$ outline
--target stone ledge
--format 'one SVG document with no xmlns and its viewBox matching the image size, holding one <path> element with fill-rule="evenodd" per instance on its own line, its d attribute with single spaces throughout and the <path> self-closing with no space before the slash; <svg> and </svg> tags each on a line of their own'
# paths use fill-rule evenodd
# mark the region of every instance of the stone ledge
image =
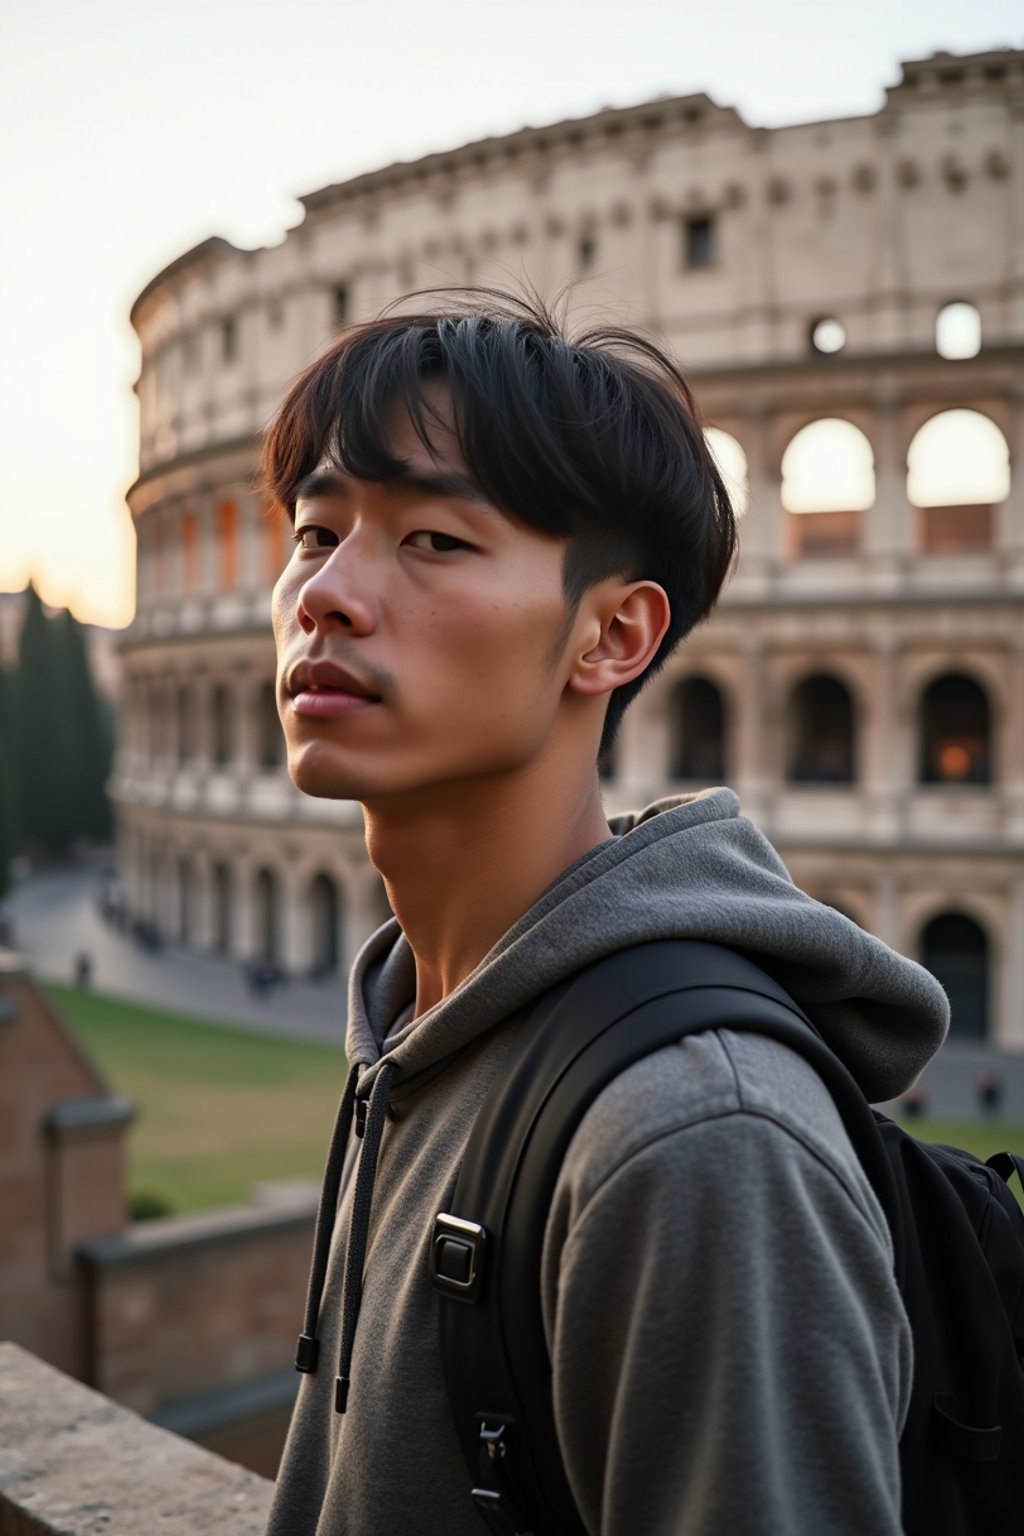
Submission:
<svg viewBox="0 0 1024 1536">
<path fill-rule="evenodd" d="M 151 1424 L 44 1363 L 14 1344 L 0 1344 L 0 1536 L 138 1536 L 158 1529 L 163 1536 L 264 1536 L 274 1486 L 268 1480 Z"/>
<path fill-rule="evenodd" d="M 77 1246 L 76 1253 L 87 1267 L 102 1269 L 149 1261 L 155 1256 L 222 1246 L 295 1230 L 313 1229 L 318 1202 L 313 1194 L 301 1199 L 263 1207 L 252 1205 L 220 1208 L 188 1215 L 157 1218 L 131 1224 L 121 1234 L 104 1238 L 88 1239 Z"/>
</svg>

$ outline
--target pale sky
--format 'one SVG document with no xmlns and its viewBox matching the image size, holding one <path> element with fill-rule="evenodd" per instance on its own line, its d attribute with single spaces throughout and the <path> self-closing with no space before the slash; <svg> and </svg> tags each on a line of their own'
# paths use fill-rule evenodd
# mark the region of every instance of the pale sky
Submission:
<svg viewBox="0 0 1024 1536">
<path fill-rule="evenodd" d="M 123 625 L 134 612 L 134 541 L 123 497 L 136 472 L 138 346 L 126 315 L 138 291 L 168 261 L 214 232 L 244 246 L 276 244 L 300 215 L 296 196 L 364 170 L 477 138 L 672 93 L 703 90 L 753 123 L 769 125 L 876 111 L 903 58 L 1024 43 L 1019 0 L 865 0 L 843 9 L 813 0 L 725 0 L 689 6 L 682 0 L 522 0 L 513 7 L 463 0 L 403 0 L 359 6 L 333 0 L 3 0 L 0 28 L 0 434 L 5 470 L 0 508 L 0 590 L 19 588 L 32 572 L 49 602 L 71 604 L 82 620 Z"/>
</svg>

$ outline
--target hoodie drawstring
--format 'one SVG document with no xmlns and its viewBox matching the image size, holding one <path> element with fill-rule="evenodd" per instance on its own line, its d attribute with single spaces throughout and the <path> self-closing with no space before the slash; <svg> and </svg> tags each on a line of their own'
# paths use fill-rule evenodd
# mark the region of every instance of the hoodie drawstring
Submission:
<svg viewBox="0 0 1024 1536">
<path fill-rule="evenodd" d="M 316 1219 L 313 1255 L 308 1286 L 303 1331 L 298 1340 L 295 1367 L 300 1373 L 316 1373 L 320 1344 L 316 1332 L 318 1317 L 325 1281 L 345 1153 L 353 1121 L 358 1067 L 352 1066 L 348 1075 L 332 1133 Z"/>
<path fill-rule="evenodd" d="M 369 1229 L 373 1190 L 383 1127 L 388 1107 L 388 1089 L 396 1068 L 391 1062 L 381 1066 L 370 1095 L 352 1207 L 343 1286 L 341 1336 L 335 1394 L 335 1409 L 339 1414 L 346 1411 L 350 1382 L 349 1372 L 362 1296 L 363 1272 Z"/>
<path fill-rule="evenodd" d="M 337 1377 L 335 1385 L 335 1410 L 344 1414 L 349 1392 L 351 1360 L 361 1302 L 363 1275 L 375 1178 L 384 1123 L 388 1108 L 388 1087 L 397 1067 L 390 1063 L 382 1064 L 372 1088 L 364 1122 L 358 1125 L 363 1141 L 356 1177 L 347 1247 L 343 1287 L 341 1331 Z M 332 1235 L 346 1148 L 355 1116 L 358 1067 L 353 1067 L 348 1075 L 331 1140 L 316 1224 L 314 1245 L 303 1330 L 298 1342 L 295 1368 L 307 1374 L 316 1372 L 319 1352 L 317 1324 L 326 1277 Z"/>
</svg>

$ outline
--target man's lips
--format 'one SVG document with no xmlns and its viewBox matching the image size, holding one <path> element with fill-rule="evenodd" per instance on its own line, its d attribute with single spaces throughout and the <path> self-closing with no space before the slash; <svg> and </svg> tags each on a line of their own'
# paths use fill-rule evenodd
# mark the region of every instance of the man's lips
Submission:
<svg viewBox="0 0 1024 1536">
<path fill-rule="evenodd" d="M 286 679 L 293 709 L 297 715 L 309 718 L 334 718 L 367 709 L 381 700 L 356 674 L 325 658 L 314 660 L 302 659 L 290 670 Z"/>
</svg>

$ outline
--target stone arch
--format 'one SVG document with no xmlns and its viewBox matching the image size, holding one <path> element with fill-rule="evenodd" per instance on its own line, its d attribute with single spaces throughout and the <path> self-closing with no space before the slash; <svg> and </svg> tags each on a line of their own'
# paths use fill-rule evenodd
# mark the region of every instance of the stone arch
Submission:
<svg viewBox="0 0 1024 1536">
<path fill-rule="evenodd" d="M 271 771 L 281 766 L 284 759 L 284 739 L 277 707 L 275 682 L 266 679 L 258 688 L 255 700 L 255 707 L 257 714 L 257 739 L 260 768 Z"/>
<path fill-rule="evenodd" d="M 705 429 L 705 439 L 722 476 L 730 496 L 735 514 L 740 517 L 746 514 L 749 504 L 749 467 L 745 451 L 736 437 L 723 429 L 712 427 Z"/>
<path fill-rule="evenodd" d="M 874 454 L 868 436 L 851 421 L 832 416 L 809 422 L 795 433 L 781 456 L 781 500 L 787 516 L 787 548 L 792 557 L 851 554 L 859 547 L 861 515 L 875 502 Z"/>
<path fill-rule="evenodd" d="M 342 953 L 340 927 L 340 895 L 337 880 L 330 874 L 322 870 L 310 880 L 308 907 L 311 930 L 310 939 L 311 971 L 314 980 L 337 974 Z"/>
<path fill-rule="evenodd" d="M 918 779 L 921 784 L 990 784 L 992 780 L 993 751 L 990 702 L 987 690 L 977 679 L 965 673 L 950 671 L 933 678 L 920 695 L 918 709 Z"/>
<path fill-rule="evenodd" d="M 672 779 L 695 780 L 713 784 L 724 782 L 726 778 L 726 745 L 727 707 L 723 691 L 710 677 L 693 675 L 683 679 L 673 688 L 669 698 L 669 733 L 670 749 L 669 774 Z"/>
<path fill-rule="evenodd" d="M 183 945 L 189 945 L 194 939 L 194 922 L 196 887 L 195 871 L 192 859 L 186 854 L 178 857 L 176 936 Z"/>
<path fill-rule="evenodd" d="M 917 510 L 919 547 L 926 553 L 957 553 L 992 547 L 995 534 L 995 508 L 1007 499 L 1010 491 L 1010 457 L 1007 441 L 1000 427 L 988 416 L 974 409 L 956 408 L 932 414 L 915 432 L 907 451 L 907 496 Z"/>
<path fill-rule="evenodd" d="M 983 1041 L 989 1039 L 990 1027 L 989 1011 L 991 990 L 989 937 L 985 928 L 966 912 L 951 908 L 936 914 L 921 929 L 919 943 L 920 962 L 939 980 L 949 997 L 951 1009 L 950 1040 Z"/>
<path fill-rule="evenodd" d="M 832 674 L 816 673 L 805 677 L 790 690 L 786 705 L 786 778 L 789 783 L 853 783 L 856 776 L 856 722 L 853 696 L 845 683 Z"/>
<path fill-rule="evenodd" d="M 225 860 L 218 860 L 213 865 L 211 872 L 211 947 L 215 953 L 226 955 L 231 953 L 233 945 L 233 903 L 234 885 L 231 867 Z"/>
<path fill-rule="evenodd" d="M 278 965 L 281 955 L 281 936 L 282 922 L 280 882 L 275 870 L 265 865 L 256 872 L 253 885 L 253 959 Z"/>
<path fill-rule="evenodd" d="M 231 763 L 235 754 L 235 703 L 233 691 L 227 683 L 219 682 L 212 689 L 209 698 L 211 758 L 214 766 L 225 767 Z"/>
<path fill-rule="evenodd" d="M 951 360 L 964 359 L 976 356 L 981 349 L 982 339 L 982 326 L 980 313 L 975 305 L 963 300 L 955 300 L 944 304 L 937 313 L 935 331 L 936 349 L 941 357 Z"/>
</svg>

